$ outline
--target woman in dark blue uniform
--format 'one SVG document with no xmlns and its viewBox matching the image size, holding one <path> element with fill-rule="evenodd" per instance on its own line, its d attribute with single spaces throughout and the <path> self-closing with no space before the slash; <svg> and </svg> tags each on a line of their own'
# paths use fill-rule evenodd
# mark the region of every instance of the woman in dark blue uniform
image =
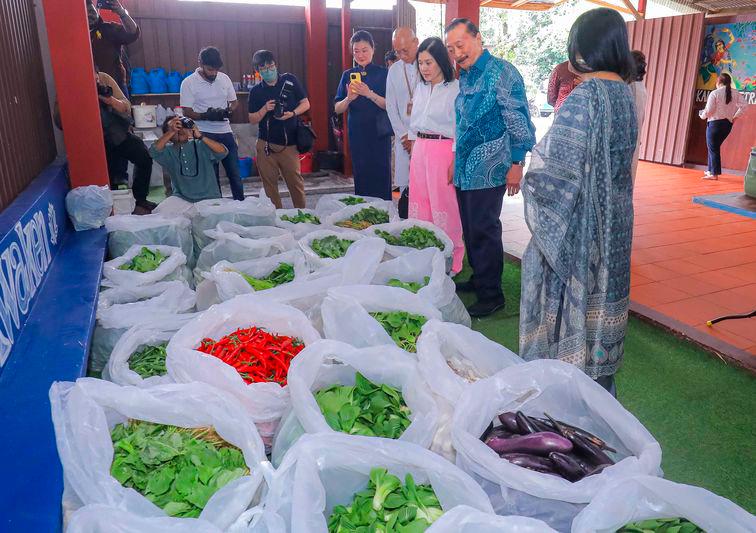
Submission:
<svg viewBox="0 0 756 533">
<path fill-rule="evenodd" d="M 358 66 L 344 72 L 337 91 L 335 108 L 336 114 L 341 114 L 348 110 L 348 133 L 354 174 L 355 194 L 378 197 L 391 200 L 391 170 L 390 165 L 392 128 L 386 112 L 385 95 L 388 70 L 384 67 L 372 64 L 374 52 L 374 40 L 368 31 L 358 31 L 351 38 L 353 56 Z"/>
</svg>

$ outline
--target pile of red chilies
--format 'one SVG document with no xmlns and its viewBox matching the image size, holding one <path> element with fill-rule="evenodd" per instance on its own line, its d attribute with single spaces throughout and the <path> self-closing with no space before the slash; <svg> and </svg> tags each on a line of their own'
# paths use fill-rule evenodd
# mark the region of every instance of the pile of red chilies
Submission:
<svg viewBox="0 0 756 533">
<path fill-rule="evenodd" d="M 204 338 L 197 349 L 202 352 L 218 358 L 227 364 L 234 367 L 247 384 L 259 382 L 276 382 L 283 386 L 287 384 L 288 369 L 292 359 L 304 348 L 304 344 L 298 339 L 281 335 L 274 335 L 256 327 L 241 328 L 217 341 L 210 338 Z"/>
</svg>

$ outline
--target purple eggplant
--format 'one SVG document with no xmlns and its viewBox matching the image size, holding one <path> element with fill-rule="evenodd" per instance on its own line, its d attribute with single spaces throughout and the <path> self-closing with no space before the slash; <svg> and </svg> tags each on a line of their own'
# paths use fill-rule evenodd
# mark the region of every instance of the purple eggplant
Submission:
<svg viewBox="0 0 756 533">
<path fill-rule="evenodd" d="M 505 428 L 512 433 L 521 434 L 516 419 L 516 414 L 513 412 L 506 412 L 501 414 L 500 414 L 498 418 Z"/>
<path fill-rule="evenodd" d="M 539 432 L 526 435 L 509 438 L 492 438 L 486 444 L 499 454 L 510 453 L 525 453 L 546 456 L 553 451 L 565 453 L 572 451 L 573 445 L 569 440 L 554 433 L 548 432 Z"/>
<path fill-rule="evenodd" d="M 533 455 L 520 453 L 509 453 L 503 454 L 500 457 L 515 465 L 542 473 L 554 473 L 554 466 L 550 459 Z"/>
<path fill-rule="evenodd" d="M 569 438 L 568 433 L 576 433 L 592 443 L 596 446 L 604 450 L 616 453 L 615 449 L 610 447 L 607 443 L 600 438 L 585 430 L 561 421 L 558 421 L 554 419 L 546 413 L 544 413 L 550 423 L 549 425 L 553 426 L 557 431 L 557 433 Z"/>
<path fill-rule="evenodd" d="M 614 461 L 608 456 L 597 446 L 592 442 L 578 434 L 572 434 L 569 439 L 574 445 L 576 451 L 586 459 L 594 466 L 607 465 L 613 465 Z"/>
<path fill-rule="evenodd" d="M 505 429 L 504 426 L 496 426 L 487 434 L 484 440 L 485 443 L 488 443 L 491 439 L 496 438 L 508 439 L 515 435 Z"/>
<path fill-rule="evenodd" d="M 580 480 L 585 476 L 586 472 L 577 461 L 568 455 L 557 452 L 553 452 L 549 454 L 549 458 L 554 465 L 556 472 L 569 481 L 574 482 Z"/>
<path fill-rule="evenodd" d="M 515 416 L 516 422 L 521 434 L 525 435 L 529 434 L 536 433 L 539 432 L 527 415 L 518 410 Z"/>
</svg>

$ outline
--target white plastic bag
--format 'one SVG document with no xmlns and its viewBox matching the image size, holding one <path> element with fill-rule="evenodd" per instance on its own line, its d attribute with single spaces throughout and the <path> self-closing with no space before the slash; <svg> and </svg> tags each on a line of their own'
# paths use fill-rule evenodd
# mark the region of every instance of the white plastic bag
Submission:
<svg viewBox="0 0 756 533">
<path fill-rule="evenodd" d="M 300 310 L 263 299 L 254 294 L 240 296 L 212 307 L 190 322 L 174 335 L 168 345 L 167 369 L 170 377 L 178 383 L 188 383 L 194 381 L 207 383 L 234 395 L 257 425 L 263 438 L 267 443 L 271 442 L 280 417 L 289 405 L 289 389 L 273 382 L 247 384 L 233 367 L 212 356 L 196 350 L 204 338 L 211 338 L 217 340 L 241 328 L 256 327 L 262 328 L 269 332 L 298 338 L 307 346 L 320 339 L 320 335 Z"/>
<path fill-rule="evenodd" d="M 263 445 L 251 419 L 229 395 L 201 383 L 160 385 L 152 388 L 123 387 L 107 381 L 91 378 L 82 378 L 75 382 L 54 382 L 49 393 L 58 452 L 64 471 L 64 489 L 63 502 L 64 514 L 85 505 L 106 504 L 143 517 L 166 517 L 165 512 L 136 491 L 122 486 L 110 473 L 114 452 L 110 432 L 116 424 L 132 419 L 189 428 L 213 427 L 220 437 L 241 450 L 251 473 L 226 485 L 212 496 L 199 517 L 222 529 L 228 528 L 246 509 L 258 502 L 264 486 L 261 462 L 266 461 Z"/>
<path fill-rule="evenodd" d="M 167 374 L 159 376 L 152 376 L 145 379 L 130 368 L 129 361 L 132 355 L 145 347 L 166 344 L 179 329 L 187 322 L 195 318 L 196 314 L 186 314 L 181 319 L 171 321 L 165 329 L 159 329 L 160 323 L 135 326 L 126 331 L 117 342 L 105 367 L 102 374 L 102 378 L 120 385 L 129 385 L 141 387 L 146 387 L 173 382 Z"/>
<path fill-rule="evenodd" d="M 380 203 L 387 205 L 393 203 L 377 197 L 362 196 L 348 193 L 335 193 L 321 196 L 316 204 L 315 211 L 319 216 L 326 217 L 345 208 L 349 205 L 341 201 L 342 199 L 349 198 L 358 198 L 364 200 L 364 202 L 356 205 L 362 205 Z"/>
<path fill-rule="evenodd" d="M 336 505 L 350 505 L 355 493 L 367 488 L 371 468 L 384 468 L 404 482 L 406 475 L 411 474 L 416 484 L 430 484 L 444 510 L 448 511 L 458 505 L 467 505 L 490 515 L 493 511 L 486 495 L 472 479 L 446 460 L 413 444 L 399 440 L 344 435 L 337 433 L 323 433 L 303 436 L 289 452 L 274 476 L 266 503 L 266 512 L 276 514 L 283 519 L 289 532 L 326 533 L 328 519 Z"/>
<path fill-rule="evenodd" d="M 429 303 L 417 295 L 400 288 L 369 285 L 352 285 L 330 289 L 322 305 L 323 326 L 326 338 L 342 341 L 357 347 L 363 347 L 389 345 L 396 346 L 395 342 L 378 321 L 368 313 L 374 312 L 387 312 L 400 311 L 423 316 L 427 319 L 441 319 L 441 313 Z"/>
<path fill-rule="evenodd" d="M 378 235 L 374 232 L 378 230 L 387 232 L 396 237 L 400 235 L 402 231 L 416 226 L 426 229 L 434 233 L 439 240 L 443 242 L 444 246 L 443 250 L 435 248 L 443 253 L 445 260 L 445 271 L 449 272 L 452 266 L 454 243 L 446 233 L 439 227 L 429 222 L 415 219 L 408 219 L 399 221 L 393 221 L 387 224 L 376 225 L 366 229 L 364 231 L 372 236 Z M 386 253 L 392 257 L 397 257 L 416 250 L 415 248 L 410 247 L 387 244 Z"/>
<path fill-rule="evenodd" d="M 99 228 L 102 227 L 105 221 L 111 213 L 113 208 L 113 201 L 112 194 L 108 186 L 102 186 L 91 185 L 87 186 L 77 187 L 68 192 L 65 199 L 66 209 L 76 231 L 80 231 Z"/>
<path fill-rule="evenodd" d="M 431 320 L 425 324 L 417 345 L 417 355 L 421 371 L 434 393 L 445 399 L 448 403 L 455 404 L 469 383 L 466 379 L 459 375 L 451 368 L 450 364 L 457 366 L 458 370 L 468 371 L 470 380 L 477 374 L 480 378 L 489 377 L 510 366 L 525 362 L 513 352 L 501 345 L 490 340 L 480 333 L 456 324 L 441 322 L 437 320 Z"/>
<path fill-rule="evenodd" d="M 114 258 L 124 255 L 132 245 L 162 245 L 179 247 L 188 259 L 193 257 L 193 242 L 191 232 L 191 223 L 187 218 L 174 216 L 170 217 L 157 214 L 149 215 L 118 215 L 109 217 L 104 223 L 109 235 L 108 242 L 109 257 Z"/>
<path fill-rule="evenodd" d="M 406 404 L 410 410 L 411 423 L 398 440 L 414 443 L 425 448 L 430 446 L 437 426 L 438 409 L 430 390 L 420 375 L 416 362 L 396 347 L 386 346 L 358 349 L 341 342 L 322 340 L 304 349 L 292 362 L 289 373 L 289 390 L 291 397 L 292 416 L 296 419 L 296 424 L 289 421 L 283 425 L 274 442 L 272 457 L 273 463 L 277 466 L 285 453 L 301 434 L 302 430 L 307 433 L 334 433 L 322 413 L 315 399 L 315 394 L 318 390 L 334 385 L 354 385 L 357 371 L 376 384 L 385 384 L 399 389 Z"/>
<path fill-rule="evenodd" d="M 363 233 L 350 230 L 344 230 L 340 228 L 333 228 L 335 229 L 319 230 L 309 233 L 299 240 L 298 243 L 305 256 L 312 271 L 318 270 L 324 267 L 330 266 L 343 260 L 343 257 L 337 259 L 320 257 L 312 248 L 312 242 L 330 236 L 336 236 L 340 239 L 351 240 L 355 242 L 366 237 Z"/>
<path fill-rule="evenodd" d="M 203 273 L 208 272 L 213 266 L 221 261 L 225 261 L 233 263 L 266 257 L 297 248 L 297 242 L 287 230 L 270 226 L 264 226 L 244 227 L 234 223 L 226 222 L 220 222 L 215 229 L 205 231 L 206 235 L 211 241 L 199 254 L 194 272 L 194 279 L 198 284 L 203 278 Z"/>
<path fill-rule="evenodd" d="M 187 258 L 179 247 L 160 245 L 132 245 L 126 253 L 103 264 L 103 275 L 106 279 L 101 283 L 105 286 L 125 286 L 129 287 L 150 285 L 161 281 L 186 280 L 191 286 L 193 282 L 190 272 L 186 266 Z M 148 272 L 139 272 L 131 270 L 121 270 L 121 266 L 129 262 L 141 252 L 144 247 L 152 251 L 158 251 L 167 257 L 155 270 Z"/>
<path fill-rule="evenodd" d="M 513 514 L 541 519 L 557 530 L 568 531 L 575 516 L 601 489 L 618 480 L 639 475 L 661 475 L 661 446 L 639 421 L 602 387 L 573 365 L 556 360 L 538 360 L 509 367 L 491 377 L 476 382 L 466 387 L 456 404 L 452 429 L 453 443 L 457 453 L 457 465 L 474 477 L 488 494 L 497 514 Z M 600 472 L 572 483 L 562 478 L 522 468 L 502 459 L 479 439 L 488 425 L 502 412 L 518 410 L 532 416 L 541 416 L 545 413 L 597 435 L 618 451 L 611 457 L 618 462 Z"/>
<path fill-rule="evenodd" d="M 291 217 L 296 217 L 300 211 L 309 214 L 319 217 L 315 211 L 311 209 L 278 209 L 276 212 L 276 221 L 275 225 L 280 228 L 285 229 L 293 234 L 296 239 L 300 239 L 309 233 L 323 228 L 322 219 L 320 224 L 302 222 L 296 223 L 289 221 L 283 220 L 280 218 L 284 215 Z"/>
<path fill-rule="evenodd" d="M 195 213 L 193 208 L 194 204 L 183 199 L 177 196 L 170 196 L 162 201 L 156 208 L 152 210 L 152 214 L 159 214 L 165 216 L 181 216 L 190 217 Z"/>
<path fill-rule="evenodd" d="M 209 522 L 201 519 L 142 516 L 128 512 L 113 506 L 98 504 L 83 506 L 71 514 L 68 525 L 65 529 L 65 533 L 222 533 L 221 529 Z"/>
<path fill-rule="evenodd" d="M 239 201 L 225 198 L 205 200 L 195 203 L 191 211 L 191 218 L 193 234 L 195 242 L 195 254 L 197 254 L 210 242 L 210 238 L 206 236 L 205 231 L 213 229 L 222 221 L 230 222 L 244 226 L 275 226 L 275 206 L 263 193 L 260 197 L 246 197 L 244 201 Z"/>
<path fill-rule="evenodd" d="M 445 259 L 442 253 L 436 248 L 428 248 L 421 250 L 412 250 L 391 260 L 383 262 L 378 268 L 371 284 L 386 285 L 390 279 L 397 279 L 403 282 L 426 284 L 416 293 L 441 311 L 444 321 L 456 323 L 471 327 L 471 318 L 466 308 L 456 293 L 456 288 L 452 279 L 447 275 Z M 427 276 L 428 284 L 424 283 Z"/>
<path fill-rule="evenodd" d="M 526 517 L 516 516 L 499 516 L 495 514 L 486 513 L 466 505 L 458 505 L 443 515 L 427 529 L 425 533 L 558 533 L 542 521 Z"/>
<path fill-rule="evenodd" d="M 338 211 L 326 216 L 320 221 L 324 224 L 341 228 L 337 223 L 346 221 L 364 209 L 369 208 L 374 208 L 386 212 L 389 222 L 394 222 L 399 220 L 397 209 L 393 202 L 385 201 L 382 200 L 377 202 L 347 206 Z M 367 228 L 368 230 L 380 225 L 374 225 Z M 370 232 L 368 236 L 374 236 L 374 233 Z M 357 228 L 342 228 L 349 229 L 357 230 Z"/>
<path fill-rule="evenodd" d="M 591 501 L 589 505 L 578 514 L 572 524 L 572 533 L 613 533 L 628 523 L 657 518 L 685 518 L 698 526 L 705 531 L 713 533 L 751 533 L 756 531 L 756 517 L 728 500 L 702 488 L 672 482 L 661 478 L 648 476 L 640 476 L 621 480 L 600 490 Z"/>
<path fill-rule="evenodd" d="M 148 325 L 158 329 L 180 327 L 187 320 L 187 316 L 179 314 L 193 311 L 196 299 L 195 294 L 186 283 L 177 281 L 163 283 L 145 287 L 134 287 L 140 291 L 122 291 L 115 289 L 119 294 L 112 294 L 110 290 L 101 292 L 101 299 L 103 294 L 106 301 L 98 303 L 95 325 L 90 352 L 89 367 L 91 371 L 100 372 L 107 363 L 116 344 L 121 337 L 129 328 L 139 325 Z"/>
<path fill-rule="evenodd" d="M 289 284 L 304 281 L 310 273 L 303 255 L 301 251 L 297 249 L 258 259 L 231 263 L 227 261 L 221 261 L 211 268 L 210 272 L 203 274 L 207 281 L 214 284 L 218 299 L 217 303 L 229 300 L 239 295 L 255 293 L 255 289 L 246 281 L 242 274 L 254 277 L 258 279 L 266 277 L 282 264 L 290 264 L 294 270 L 294 279 Z M 258 295 L 276 288 L 258 291 Z M 198 308 L 204 311 L 209 306 Z"/>
</svg>

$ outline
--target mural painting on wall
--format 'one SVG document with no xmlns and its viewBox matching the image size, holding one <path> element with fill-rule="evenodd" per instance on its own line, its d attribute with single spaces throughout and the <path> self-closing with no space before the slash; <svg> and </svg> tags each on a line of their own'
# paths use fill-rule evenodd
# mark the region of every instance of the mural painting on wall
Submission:
<svg viewBox="0 0 756 533">
<path fill-rule="evenodd" d="M 701 55 L 701 60 L 697 82 L 696 101 L 705 102 L 709 92 L 716 88 L 717 77 L 723 73 L 729 73 L 732 78 L 734 87 L 743 94 L 747 102 L 751 104 L 756 104 L 756 21 L 710 25 L 705 28 L 704 40 Z"/>
</svg>

